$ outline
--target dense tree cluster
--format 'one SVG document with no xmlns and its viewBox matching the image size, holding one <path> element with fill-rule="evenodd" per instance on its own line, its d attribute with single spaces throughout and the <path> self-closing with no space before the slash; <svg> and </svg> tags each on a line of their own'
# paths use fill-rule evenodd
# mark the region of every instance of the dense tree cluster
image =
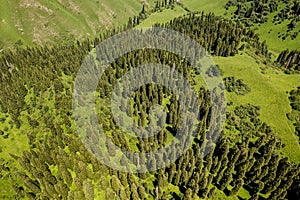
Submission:
<svg viewBox="0 0 300 200">
<path fill-rule="evenodd" d="M 227 113 L 227 120 L 226 125 L 225 127 L 229 130 L 233 132 L 235 132 L 242 137 L 246 136 L 249 137 L 254 138 L 259 137 L 262 133 L 271 134 L 272 130 L 272 128 L 258 118 L 259 116 L 259 112 L 260 108 L 256 106 L 254 106 L 250 104 L 245 104 L 247 105 L 242 105 L 235 107 L 233 111 Z M 245 135 L 246 133 L 250 135 Z"/>
<path fill-rule="evenodd" d="M 237 54 L 240 49 L 241 51 L 244 47 L 241 42 L 246 42 L 253 47 L 257 49 L 257 54 L 263 55 L 268 57 L 268 50 L 265 42 L 261 43 L 257 34 L 254 33 L 254 31 L 247 29 L 242 26 L 227 20 L 217 17 L 212 13 L 206 15 L 202 12 L 203 13 L 196 14 L 192 13 L 186 16 L 176 18 L 170 22 L 164 25 L 164 27 L 179 31 L 186 34 L 195 39 L 208 51 L 213 55 L 226 57 L 229 56 L 233 56 Z"/>
<path fill-rule="evenodd" d="M 250 141 L 256 140 L 255 145 L 252 144 L 247 150 L 258 159 L 256 163 L 251 165 L 255 171 L 246 173 L 245 175 L 253 175 L 257 178 L 252 177 L 245 181 L 245 183 L 257 179 L 254 183 L 250 183 L 250 185 L 244 186 L 251 194 L 251 198 L 257 199 L 260 194 L 253 194 L 257 191 L 261 194 L 266 194 L 273 190 L 268 198 L 273 199 L 283 199 L 285 195 L 296 198 L 299 187 L 298 181 L 299 172 L 294 173 L 293 178 L 295 179 L 289 183 L 279 179 L 275 180 L 274 178 L 279 176 L 277 174 L 282 172 L 274 172 L 274 165 L 278 167 L 279 163 L 287 159 L 279 159 L 276 149 L 281 149 L 282 144 L 278 138 L 274 135 L 271 127 L 267 125 L 259 119 L 259 107 L 248 104 L 235 107 L 234 112 L 228 112 L 227 117 L 226 129 L 233 133 L 236 132 L 239 137 L 231 137 L 229 141 L 236 141 L 233 143 L 240 143 L 241 139 L 247 143 Z M 275 184 L 271 182 L 268 183 L 269 178 L 280 182 Z M 287 183 L 289 190 L 279 188 L 282 183 L 285 188 Z M 265 155 L 270 151 L 274 151 L 275 155 Z M 266 165 L 262 164 L 257 164 L 261 161 L 270 163 Z M 295 171 L 299 171 L 298 165 L 294 165 Z M 265 158 L 257 158 L 257 156 L 259 154 Z M 256 153 L 252 148 L 257 149 L 259 153 Z M 275 187 L 279 187 L 276 190 L 274 192 Z M 242 149 L 243 153 L 246 149 Z M 291 165 L 288 164 L 286 167 Z M 276 161 L 273 159 L 276 158 Z"/>
<path fill-rule="evenodd" d="M 250 44 L 250 46 L 254 47 L 256 51 L 255 53 L 269 58 L 269 54 L 267 46 L 265 41 L 261 43 L 257 34 L 252 30 L 247 29 L 240 25 L 232 22 L 232 21 L 223 19 L 214 15 L 212 12 L 207 15 L 202 12 L 197 12 L 193 13 L 189 12 L 187 15 L 173 19 L 171 22 L 164 24 L 156 24 L 155 26 L 163 27 L 181 32 L 186 34 L 195 39 L 209 52 L 214 55 L 227 57 L 228 56 L 233 56 L 237 54 L 239 50 L 245 50 L 245 42 Z M 138 25 L 151 13 L 160 11 L 162 9 L 169 8 L 173 6 L 174 2 L 170 1 L 169 3 L 164 4 L 157 2 L 156 4 L 157 9 L 153 9 L 148 11 L 147 12 L 145 6 L 139 15 L 133 18 L 129 18 L 126 28 L 132 28 Z M 178 4 L 183 6 L 180 2 L 176 2 Z"/>
<path fill-rule="evenodd" d="M 194 144 L 193 150 L 189 151 L 173 165 L 171 165 L 170 170 L 166 169 L 170 178 L 168 179 L 172 184 L 180 186 L 181 190 L 185 193 L 184 199 L 195 199 L 196 195 L 202 198 L 213 198 L 214 193 L 216 188 L 222 191 L 229 196 L 237 194 L 242 187 L 248 190 L 252 198 L 257 199 L 262 198 L 261 194 L 267 194 L 272 199 L 280 199 L 285 197 L 288 189 L 293 183 L 292 179 L 298 176 L 299 172 L 298 166 L 288 162 L 286 158 L 281 158 L 277 153 L 277 149 L 281 147 L 281 142 L 270 132 L 263 130 L 261 125 L 260 132 L 258 132 L 255 138 L 252 131 L 245 129 L 239 131 L 244 137 L 236 137 L 240 142 L 235 142 L 233 147 L 229 138 L 222 137 L 217 145 L 212 147 L 212 151 L 203 159 L 199 159 L 198 152 L 201 152 L 198 144 Z M 253 121 L 259 121 L 258 117 L 259 115 L 257 106 L 245 105 L 236 108 L 235 113 L 241 118 L 247 118 Z M 243 124 L 243 122 L 236 121 L 236 124 Z M 179 182 L 183 180 L 188 182 Z"/>
<path fill-rule="evenodd" d="M 156 1 L 155 4 L 154 11 L 159 11 L 160 9 L 160 12 L 162 8 L 169 8 L 173 9 L 175 4 L 178 2 L 174 0 L 159 0 L 161 1 Z"/>
<path fill-rule="evenodd" d="M 225 87 L 228 92 L 234 92 L 238 95 L 244 95 L 250 92 L 251 92 L 251 88 L 245 84 L 243 80 L 241 79 L 235 80 L 235 77 L 231 76 L 232 77 L 225 77 L 224 80 Z"/>
<path fill-rule="evenodd" d="M 300 51 L 298 50 L 293 50 L 291 51 L 287 49 L 287 50 L 282 51 L 277 58 L 276 62 L 280 65 L 280 67 L 284 69 L 286 73 L 299 73 L 300 69 Z"/>
<path fill-rule="evenodd" d="M 171 153 L 191 138 L 192 144 L 175 162 L 163 167 L 159 171 L 134 174 L 117 171 L 102 164 L 88 151 L 76 133 L 72 112 L 72 93 L 75 76 L 84 58 L 92 49 L 97 53 L 97 44 L 110 36 L 125 30 L 129 26 L 109 31 L 92 41 L 88 40 L 74 44 L 30 48 L 7 52 L 0 58 L 0 98 L 1 112 L 11 116 L 14 127 L 27 135 L 30 149 L 19 156 L 11 155 L 20 165 L 8 169 L 4 160 L 0 162 L 1 174 L 12 179 L 15 194 L 11 194 L 11 198 L 46 199 L 157 199 L 177 199 L 214 198 L 217 191 L 222 191 L 228 196 L 236 196 L 241 188 L 247 189 L 253 199 L 263 198 L 262 194 L 271 199 L 281 199 L 297 193 L 299 177 L 299 166 L 280 155 L 278 150 L 282 145 L 269 126 L 259 120 L 259 108 L 252 105 L 240 105 L 227 114 L 227 130 L 232 131 L 231 137 L 223 134 L 216 145 L 212 141 L 217 135 L 208 135 L 212 112 L 210 102 L 212 93 L 203 88 L 198 88 L 195 79 L 199 78 L 193 66 L 185 59 L 166 51 L 146 48 L 131 52 L 116 59 L 104 73 L 100 80 L 97 90 L 97 112 L 99 121 L 108 137 L 104 142 L 112 159 L 117 158 L 116 147 L 135 152 L 148 152 L 168 145 L 179 128 L 187 131 L 193 128 L 190 121 L 179 123 L 182 115 L 178 98 L 183 98 L 188 102 L 189 109 L 199 107 L 199 115 L 196 119 L 198 124 L 194 138 L 182 133 L 178 143 L 170 148 Z M 144 127 L 148 125 L 151 119 L 148 113 L 153 105 L 159 104 L 167 110 L 166 123 L 162 130 L 153 136 L 144 138 L 127 137 L 117 124 L 123 124 L 122 119 L 113 119 L 109 100 L 116 82 L 126 73 L 139 66 L 148 63 L 157 63 L 171 66 L 184 75 L 194 88 L 199 96 L 199 102 L 191 98 L 191 94 L 181 94 L 177 99 L 168 88 L 155 84 L 146 84 L 134 92 L 130 105 L 122 105 L 120 109 L 129 107 L 127 116 L 132 118 L 137 125 Z M 178 18 L 162 26 L 182 32 L 197 40 L 208 50 L 217 55 L 223 56 L 236 55 L 241 42 L 247 42 L 254 46 L 262 46 L 253 32 L 210 14 L 205 16 L 203 13 L 198 16 L 192 14 L 187 16 Z M 161 167 L 166 160 L 171 160 L 177 155 L 172 153 L 163 157 L 138 157 L 133 153 L 127 153 L 120 160 L 121 165 L 128 166 L 128 160 L 134 163 L 145 162 L 151 167 Z M 81 125 L 85 128 L 86 138 L 95 142 L 94 124 L 90 123 Z M 228 88 L 243 86 L 242 81 L 228 80 Z M 171 74 L 160 74 L 166 77 L 178 84 L 177 78 Z M 211 149 L 203 159 L 203 146 Z M 212 76 L 218 75 L 214 67 L 208 72 Z M 100 57 L 90 57 L 91 64 Z M 80 116 L 74 116 L 76 123 L 80 123 Z M 124 90 L 120 89 L 117 93 L 123 96 Z M 176 185 L 179 190 L 172 190 Z M 7 130 L 1 130 L 4 134 Z"/>
<path fill-rule="evenodd" d="M 300 141 L 300 87 L 297 88 L 297 89 L 290 91 L 290 97 L 289 95 L 290 104 L 292 108 L 292 112 L 287 114 L 288 119 L 294 122 L 295 130 L 296 135 L 299 137 L 299 143 Z"/>
<path fill-rule="evenodd" d="M 266 17 L 268 13 L 272 13 L 278 10 L 278 4 L 276 1 L 272 0 L 261 0 L 257 1 L 253 0 L 247 1 L 241 0 L 233 1 L 231 0 L 226 3 L 225 7 L 228 11 L 228 8 L 232 6 L 236 7 L 236 9 L 234 13 L 235 14 L 237 18 L 246 24 L 246 26 L 251 26 L 253 22 L 254 23 L 263 23 L 267 21 L 267 17 Z"/>
<path fill-rule="evenodd" d="M 149 8 L 144 4 L 140 13 L 132 18 L 130 17 L 127 24 L 127 28 L 131 28 L 138 25 L 150 15 L 153 13 L 157 12 L 161 12 L 165 9 L 174 9 L 175 4 L 179 4 L 177 1 L 173 0 L 158 0 L 160 1 L 155 1 L 155 5 L 153 8 Z"/>
</svg>

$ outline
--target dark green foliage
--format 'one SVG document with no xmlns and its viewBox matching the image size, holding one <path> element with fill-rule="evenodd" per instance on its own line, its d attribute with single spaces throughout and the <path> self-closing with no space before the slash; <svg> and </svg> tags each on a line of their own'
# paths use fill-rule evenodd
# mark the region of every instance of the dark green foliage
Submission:
<svg viewBox="0 0 300 200">
<path fill-rule="evenodd" d="M 186 17 L 182 17 L 176 18 L 170 22 L 163 26 L 166 28 L 168 28 L 179 31 L 190 36 L 198 41 L 206 50 L 214 55 L 227 57 L 228 56 L 233 56 L 237 54 L 239 46 L 242 41 L 246 41 L 250 43 L 253 47 L 261 47 L 264 45 L 258 41 L 260 40 L 257 35 L 255 35 L 253 31 L 245 29 L 242 26 L 223 19 L 221 20 L 212 13 L 205 16 L 203 12 L 198 15 L 192 13 Z M 267 49 L 265 45 L 264 47 L 259 49 L 261 54 L 265 55 L 267 53 Z M 162 26 L 161 24 L 156 26 Z"/>
<path fill-rule="evenodd" d="M 246 0 L 248 1 L 240 0 L 229 0 L 225 6 L 227 11 L 230 7 L 234 7 L 236 9 L 234 13 L 234 20 L 237 22 L 242 23 L 246 26 L 250 27 L 256 24 L 262 24 L 267 22 L 269 16 L 273 13 L 278 13 L 274 17 L 272 21 L 274 25 L 280 24 L 286 20 L 289 21 L 287 28 L 287 32 L 280 36 L 284 41 L 289 35 L 293 39 L 297 38 L 298 33 L 297 31 L 293 31 L 297 25 L 299 21 L 300 5 L 299 1 L 294 0 L 280 1 L 280 3 L 284 5 L 279 6 L 278 1 L 272 0 Z M 283 9 L 279 10 L 280 6 Z"/>
<path fill-rule="evenodd" d="M 238 132 L 237 136 L 228 137 L 223 135 L 215 146 L 206 134 L 211 114 L 209 92 L 203 88 L 199 90 L 199 103 L 191 99 L 191 106 L 199 106 L 202 115 L 197 119 L 200 124 L 191 146 L 173 163 L 155 172 L 139 174 L 124 173 L 107 167 L 99 162 L 84 146 L 74 130 L 74 122 L 71 117 L 72 103 L 72 83 L 85 55 L 98 43 L 123 29 L 118 29 L 107 32 L 93 41 L 87 41 L 50 48 L 46 46 L 29 49 L 18 49 L 14 52 L 7 52 L 1 57 L 0 96 L 2 111 L 12 116 L 13 122 L 17 129 L 25 123 L 31 129 L 27 133 L 30 145 L 30 151 L 24 151 L 22 157 L 13 156 L 20 164 L 18 175 L 21 185 L 13 184 L 14 189 L 18 193 L 15 199 L 27 197 L 33 199 L 95 199 L 98 194 L 94 191 L 101 191 L 105 199 L 133 199 L 176 198 L 193 199 L 197 197 L 213 199 L 217 190 L 225 191 L 232 187 L 228 195 L 234 195 L 243 187 L 248 190 L 253 199 L 257 199 L 260 193 L 270 193 L 274 197 L 283 197 L 296 193 L 298 181 L 287 181 L 298 176 L 299 167 L 278 155 L 277 148 L 280 144 L 269 126 L 259 120 L 259 108 L 250 104 L 237 106 L 233 112 L 228 113 L 227 127 Z M 114 61 L 101 78 L 98 88 L 100 98 L 98 118 L 100 123 L 110 139 L 104 141 L 112 158 L 116 158 L 116 146 L 128 151 L 149 152 L 165 146 L 168 140 L 174 136 L 178 127 L 188 127 L 187 123 L 180 123 L 181 112 L 177 97 L 166 88 L 155 84 L 145 85 L 133 93 L 130 108 L 127 114 L 138 125 L 147 126 L 150 120 L 149 113 L 151 106 L 158 104 L 167 109 L 166 123 L 162 130 L 153 136 L 139 139 L 127 137 L 119 128 L 116 122 L 125 123 L 118 119 L 113 119 L 107 104 L 117 80 L 130 70 L 140 65 L 148 63 L 158 63 L 168 65 L 174 65 L 192 84 L 196 74 L 188 61 L 174 54 L 160 50 L 142 49 L 124 55 Z M 231 56 L 235 55 L 241 42 L 246 41 L 253 45 L 262 47 L 262 54 L 267 50 L 264 43 L 260 44 L 257 36 L 240 26 L 214 16 L 213 14 L 205 15 L 203 13 L 197 16 L 193 14 L 175 19 L 169 23 L 162 26 L 180 31 L 194 38 L 215 55 L 224 56 Z M 147 162 L 152 169 L 161 166 L 165 160 L 175 158 L 175 153 L 161 157 L 137 157 L 133 154 L 123 155 L 119 162 L 124 166 L 128 165 L 127 160 L 134 162 Z M 227 90 L 232 87 L 240 93 L 251 90 L 241 81 L 228 78 Z M 144 6 L 139 17 L 129 20 L 128 27 L 134 27 L 148 13 Z M 86 130 L 87 138 L 98 139 L 93 131 L 93 124 L 88 124 Z M 164 6 L 172 6 L 174 1 L 159 1 L 156 6 L 157 10 Z M 199 157 L 203 153 L 200 145 L 208 145 L 212 150 L 203 158 Z M 170 184 L 179 187 L 180 194 L 167 191 Z M 215 65 L 208 72 L 208 76 L 219 76 Z M 117 91 L 119 96 L 124 95 L 124 89 Z M 185 142 L 187 136 L 181 135 L 181 142 Z M 33 94 L 29 101 L 27 97 L 31 90 Z M 10 171 L 2 164 L 3 171 Z M 176 152 L 175 144 L 170 150 Z M 288 193 L 283 192 L 282 188 L 287 189 Z M 184 94 L 185 98 L 189 98 L 189 94 Z M 96 140 L 93 148 L 97 147 Z M 37 114 L 32 114 L 37 110 Z"/>
<path fill-rule="evenodd" d="M 259 112 L 260 108 L 256 106 L 254 106 L 250 104 L 245 104 L 247 105 L 241 105 L 236 107 L 233 112 L 228 112 L 227 115 L 227 123 L 226 128 L 230 130 L 237 130 L 241 136 L 241 137 L 245 138 L 250 137 L 261 137 L 259 136 L 265 137 L 260 133 L 270 133 L 272 132 L 272 128 L 264 123 L 258 118 L 259 116 Z M 250 134 L 245 134 L 248 133 Z"/>
<path fill-rule="evenodd" d="M 281 52 L 277 58 L 276 62 L 280 65 L 281 68 L 285 70 L 286 73 L 299 73 L 300 69 L 300 52 L 299 50 L 295 50 L 289 51 L 290 50 L 285 50 Z"/>
<path fill-rule="evenodd" d="M 211 77 L 217 77 L 221 75 L 220 73 L 220 69 L 216 66 L 212 65 L 214 66 L 210 66 L 207 71 L 206 74 Z"/>
<path fill-rule="evenodd" d="M 241 79 L 235 80 L 235 77 L 227 77 L 223 79 L 225 80 L 224 81 L 225 87 L 228 92 L 234 92 L 238 95 L 244 95 L 250 92 L 251 92 L 251 88 L 245 84 L 243 80 Z"/>
<path fill-rule="evenodd" d="M 242 187 L 244 183 L 243 179 L 237 179 L 235 182 L 234 186 L 230 191 L 229 195 L 232 196 L 236 194 L 237 194 L 237 193 L 241 187 Z"/>
<path fill-rule="evenodd" d="M 229 0 L 225 7 L 227 9 L 232 6 L 236 6 L 236 11 L 233 13 L 240 18 L 238 19 L 243 22 L 247 25 L 249 26 L 253 23 L 263 23 L 267 21 L 267 18 L 265 17 L 268 13 L 272 13 L 276 11 L 277 11 L 278 7 L 277 2 L 273 1 L 274 0 L 258 1 L 251 0 L 247 1 L 233 1 Z"/>
<path fill-rule="evenodd" d="M 282 36 L 282 38 L 283 40 L 289 36 L 293 39 L 293 40 L 297 38 L 298 34 L 298 32 L 296 31 L 292 31 L 295 29 L 299 22 L 300 10 L 300 5 L 299 1 L 293 0 L 292 1 L 288 1 L 284 2 L 286 3 L 285 7 L 282 8 L 277 15 L 275 15 L 273 19 L 273 23 L 278 24 L 282 23 L 283 21 L 288 20 L 289 22 L 288 27 L 287 25 L 288 31 L 288 32 Z"/>
<path fill-rule="evenodd" d="M 292 107 L 292 112 L 287 114 L 288 119 L 292 121 L 294 125 L 295 129 L 295 134 L 298 136 L 299 140 L 299 144 L 300 142 L 300 87 L 299 87 L 296 89 L 291 91 L 290 94 L 289 98 L 291 107 Z"/>
<path fill-rule="evenodd" d="M 300 196 L 300 177 L 299 168 L 294 170 L 294 173 L 292 173 L 293 176 L 294 174 L 292 183 L 289 188 L 288 185 L 290 184 L 291 180 L 291 179 L 286 180 L 284 183 L 286 183 L 285 187 L 283 188 L 286 189 L 287 193 L 287 197 L 288 199 L 292 199 L 292 198 Z M 298 172 L 298 176 L 297 174 Z"/>
</svg>

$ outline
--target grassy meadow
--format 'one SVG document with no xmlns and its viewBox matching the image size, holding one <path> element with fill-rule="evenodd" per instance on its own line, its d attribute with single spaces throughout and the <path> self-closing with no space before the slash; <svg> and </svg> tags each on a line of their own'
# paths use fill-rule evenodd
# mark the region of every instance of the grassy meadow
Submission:
<svg viewBox="0 0 300 200">
<path fill-rule="evenodd" d="M 82 1 L 78 0 L 69 1 L 65 0 L 57 0 L 51 1 L 41 0 L 37 1 L 29 0 L 20 1 L 14 0 L 1 2 L 0 7 L 0 49 L 6 47 L 11 47 L 16 43 L 26 45 L 42 45 L 46 43 L 59 42 L 66 42 L 69 40 L 87 38 L 92 38 L 98 33 L 104 30 L 117 26 L 122 25 L 128 21 L 128 18 L 137 15 L 141 10 L 143 5 L 141 1 L 131 0 L 127 1 L 117 0 Z M 147 7 L 153 7 L 154 0 L 143 1 Z"/>
</svg>

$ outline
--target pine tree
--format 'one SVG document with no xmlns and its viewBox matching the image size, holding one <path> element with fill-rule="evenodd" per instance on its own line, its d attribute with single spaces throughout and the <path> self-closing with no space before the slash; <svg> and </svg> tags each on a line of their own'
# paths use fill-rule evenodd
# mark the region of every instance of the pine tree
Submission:
<svg viewBox="0 0 300 200">
<path fill-rule="evenodd" d="M 194 199 L 193 195 L 194 197 L 193 192 L 190 188 L 188 188 L 185 193 L 183 199 L 186 200 L 193 200 Z"/>
<path fill-rule="evenodd" d="M 230 191 L 229 195 L 232 196 L 236 195 L 240 189 L 243 185 L 244 183 L 243 179 L 237 179 L 239 180 L 235 181 L 235 185 L 234 186 Z"/>
</svg>

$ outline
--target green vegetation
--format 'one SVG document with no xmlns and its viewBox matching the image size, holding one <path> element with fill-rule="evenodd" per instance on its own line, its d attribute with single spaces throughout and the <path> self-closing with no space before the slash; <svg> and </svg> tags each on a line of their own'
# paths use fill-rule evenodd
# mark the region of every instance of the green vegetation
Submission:
<svg viewBox="0 0 300 200">
<path fill-rule="evenodd" d="M 258 1 L 200 1 L 196 0 L 126 1 L 46 1 L 7 1 L 0 5 L 1 12 L 0 33 L 0 174 L 1 199 L 191 199 L 294 199 L 299 196 L 300 176 L 299 115 L 300 110 L 299 65 L 299 35 L 297 38 L 299 4 L 295 1 L 284 1 L 276 2 L 272 0 Z M 187 60 L 169 52 L 155 49 L 141 49 L 125 54 L 112 63 L 102 76 L 95 93 L 81 94 L 75 105 L 83 105 L 90 101 L 92 94 L 97 96 L 96 105 L 97 117 L 107 137 L 100 139 L 96 131 L 92 115 L 86 115 L 82 109 L 72 110 L 72 98 L 76 74 L 87 54 L 93 54 L 87 62 L 98 65 L 97 45 L 110 36 L 135 27 L 149 27 L 153 25 L 179 31 L 195 39 L 212 55 L 215 62 L 205 73 L 208 77 L 223 77 L 228 108 L 223 132 L 216 145 L 208 131 L 212 112 L 210 102 L 211 93 L 205 88 L 201 76 Z M 188 93 L 178 95 L 186 100 L 191 108 L 200 108 L 200 115 L 191 121 L 181 121 L 182 111 L 177 99 L 168 88 L 154 84 L 144 85 L 134 92 L 128 105 L 121 101 L 120 111 L 128 107 L 125 116 L 121 116 L 121 112 L 114 112 L 118 117 L 113 119 L 110 101 L 115 84 L 124 74 L 141 65 L 149 63 L 170 65 L 185 76 L 199 96 L 199 103 Z M 148 114 L 155 104 L 166 110 L 166 122 L 156 135 L 143 138 L 129 136 L 119 126 L 129 124 L 130 117 L 135 125 L 145 128 L 151 122 L 161 127 L 162 122 L 157 115 Z M 90 152 L 99 149 L 110 155 L 108 159 L 116 161 L 126 168 L 146 162 L 148 170 L 159 168 L 166 162 L 171 164 L 157 171 L 136 174 L 123 172 L 107 167 Z M 147 157 L 130 152 L 151 152 L 167 146 L 174 152 L 191 138 L 193 143 L 175 162 L 173 154 L 156 157 L 152 154 Z M 194 138 L 182 133 L 177 139 L 175 135 L 180 128 L 184 130 L 196 130 Z M 202 158 L 201 145 L 211 148 L 208 155 Z M 122 87 L 116 91 L 118 98 L 124 97 L 126 88 Z M 179 80 L 166 72 L 161 77 L 171 77 L 178 86 Z M 190 127 L 193 120 L 197 121 L 198 128 Z M 116 146 L 129 152 L 122 155 Z M 83 137 L 90 144 L 86 147 L 82 142 Z M 162 39 L 168 35 L 158 34 Z M 82 129 L 84 134 L 76 134 Z M 24 48 L 25 44 L 33 47 Z M 117 29 L 109 29 L 120 25 Z M 124 42 L 120 46 L 129 45 Z"/>
<path fill-rule="evenodd" d="M 216 14 L 217 15 L 222 15 L 227 11 L 224 9 L 225 3 L 226 5 L 227 0 L 212 1 L 210 0 L 200 0 L 202 1 L 196 0 L 182 0 L 181 2 L 188 8 L 193 12 L 202 11 L 206 12 L 207 13 L 212 12 Z"/>
<path fill-rule="evenodd" d="M 277 55 L 282 51 L 288 48 L 293 50 L 298 48 L 300 45 L 300 40 L 295 39 L 300 31 L 300 24 L 298 23 L 299 9 L 297 9 L 297 1 L 290 0 L 286 1 L 279 1 L 279 2 L 270 0 L 266 1 L 254 1 L 222 0 L 218 1 L 202 0 L 182 0 L 183 5 L 193 12 L 203 11 L 207 13 L 212 12 L 227 19 L 233 19 L 237 21 L 242 21 L 246 25 L 250 26 L 260 37 L 261 41 L 266 40 L 270 51 Z M 245 14 L 251 9 L 253 10 L 250 18 Z M 258 9 L 252 9 L 259 4 Z"/>
<path fill-rule="evenodd" d="M 299 138 L 299 144 L 300 142 L 300 108 L 300 88 L 299 86 L 296 90 L 292 90 L 290 93 L 290 95 L 289 99 L 291 103 L 292 104 L 290 104 L 292 108 L 292 112 L 287 114 L 288 119 L 292 121 L 294 126 L 295 126 L 295 133 Z"/>
<path fill-rule="evenodd" d="M 299 73 L 300 71 L 300 64 L 299 66 L 300 60 L 300 51 L 296 50 L 288 51 L 290 50 L 285 50 L 280 53 L 276 61 L 279 65 L 280 67 L 284 69 L 286 73 Z"/>
<path fill-rule="evenodd" d="M 291 37 L 288 37 L 284 40 L 279 37 L 281 35 L 285 33 L 289 22 L 285 21 L 280 24 L 277 24 L 275 27 L 271 19 L 275 15 L 273 13 L 269 16 L 270 20 L 262 24 L 256 25 L 255 24 L 253 28 L 256 32 L 256 33 L 260 35 L 261 41 L 262 41 L 266 40 L 270 50 L 271 51 L 276 55 L 277 55 L 282 51 L 286 49 L 290 49 L 294 50 L 299 48 L 300 44 L 299 39 L 293 39 L 292 41 Z M 295 29 L 296 30 L 300 31 L 300 27 L 299 23 Z"/>
<path fill-rule="evenodd" d="M 0 42 L 4 44 L 5 47 L 10 47 L 20 40 L 25 45 L 31 45 L 36 44 L 41 45 L 45 43 L 62 42 L 66 42 L 66 40 L 73 40 L 72 37 L 77 39 L 92 38 L 97 34 L 115 26 L 119 26 L 127 22 L 128 17 L 137 15 L 142 9 L 143 4 L 147 7 L 152 7 L 154 2 L 153 0 L 146 0 L 142 2 L 134 0 L 122 1 L 124 0 L 102 0 L 83 1 L 73 0 L 75 1 L 60 0 L 48 1 L 44 0 L 34 1 L 30 0 L 22 1 L 11 0 L 13 1 L 3 1 L 0 6 Z"/>
<path fill-rule="evenodd" d="M 164 23 L 168 22 L 176 17 L 186 14 L 186 11 L 181 7 L 177 5 L 175 5 L 174 8 L 164 9 L 158 12 L 156 12 L 152 14 L 139 25 L 138 24 L 137 28 L 146 27 L 150 27 L 158 23 Z"/>
<path fill-rule="evenodd" d="M 251 92 L 251 88 L 250 88 L 244 83 L 242 79 L 235 80 L 235 78 L 233 77 L 227 77 L 223 79 L 225 80 L 224 81 L 225 87 L 228 92 L 234 92 L 238 95 L 244 95 L 250 92 Z"/>
<path fill-rule="evenodd" d="M 283 153 L 295 162 L 299 163 L 300 151 L 297 140 L 295 140 L 295 137 L 292 124 L 286 117 L 286 113 L 290 113 L 288 95 L 285 91 L 290 91 L 299 85 L 300 76 L 295 74 L 288 75 L 281 71 L 270 67 L 265 67 L 264 64 L 258 64 L 254 59 L 249 56 L 244 54 L 245 55 L 237 55 L 233 57 L 221 58 L 223 57 L 214 57 L 214 61 L 219 65 L 225 76 L 233 76 L 240 79 L 243 79 L 251 89 L 251 92 L 243 96 L 237 95 L 234 93 L 227 93 L 227 101 L 232 102 L 236 105 L 246 104 L 249 103 L 260 107 L 261 119 L 269 125 L 274 128 L 274 132 L 279 135 L 282 141 L 285 145 Z"/>
<path fill-rule="evenodd" d="M 243 23 L 246 27 L 252 27 L 253 30 L 257 30 L 257 33 L 261 35 L 261 40 L 267 40 L 269 48 L 277 54 L 279 50 L 283 50 L 287 48 L 294 49 L 298 48 L 300 44 L 299 40 L 295 40 L 300 32 L 299 16 L 300 12 L 300 5 L 298 1 L 289 0 L 285 1 L 276 1 L 272 0 L 260 1 L 252 0 L 248 1 L 230 0 L 226 4 L 225 8 L 230 12 L 231 19 L 234 19 L 235 21 Z"/>
</svg>

